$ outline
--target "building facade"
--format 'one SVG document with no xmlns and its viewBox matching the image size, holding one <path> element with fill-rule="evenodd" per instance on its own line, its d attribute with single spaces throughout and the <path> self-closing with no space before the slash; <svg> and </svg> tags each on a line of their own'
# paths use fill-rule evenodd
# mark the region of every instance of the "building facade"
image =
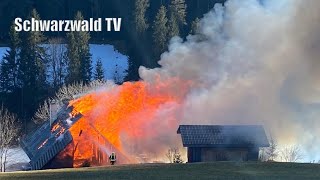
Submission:
<svg viewBox="0 0 320 180">
<path fill-rule="evenodd" d="M 265 132 L 262 126 L 231 126 L 209 125 L 181 125 L 176 133 L 181 134 L 183 145 L 185 147 L 187 147 L 188 158 L 188 162 L 200 162 L 223 161 L 257 161 L 259 156 L 259 148 L 264 147 L 268 147 L 269 145 Z"/>
</svg>

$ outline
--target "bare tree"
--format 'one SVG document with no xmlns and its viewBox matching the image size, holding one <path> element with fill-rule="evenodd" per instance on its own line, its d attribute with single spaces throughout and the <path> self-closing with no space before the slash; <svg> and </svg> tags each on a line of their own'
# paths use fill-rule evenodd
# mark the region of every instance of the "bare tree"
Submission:
<svg viewBox="0 0 320 180">
<path fill-rule="evenodd" d="M 264 162 L 268 161 L 269 157 L 267 153 L 267 149 L 269 148 L 260 148 L 259 155 L 259 161 Z"/>
<path fill-rule="evenodd" d="M 174 153 L 173 159 L 173 163 L 183 163 L 183 162 L 180 151 L 178 150 L 180 149 L 176 149 L 176 151 Z"/>
<path fill-rule="evenodd" d="M 48 99 L 49 100 L 45 100 L 43 104 L 41 105 L 40 106 L 36 112 L 33 118 L 34 119 L 32 119 L 35 124 L 41 124 L 45 121 L 47 121 L 50 117 L 50 106 L 49 108 L 50 104 L 49 105 L 50 101 L 50 100 Z"/>
<path fill-rule="evenodd" d="M 281 157 L 280 155 L 282 161 L 287 162 L 296 162 L 302 159 L 303 157 L 302 153 L 299 147 L 300 146 L 294 145 L 292 146 L 283 148 L 280 152 Z"/>
<path fill-rule="evenodd" d="M 166 154 L 166 156 L 170 162 L 171 163 L 182 163 L 183 161 L 181 157 L 181 156 L 180 152 L 178 148 L 169 148 Z"/>
<path fill-rule="evenodd" d="M 259 154 L 259 160 L 262 161 L 275 161 L 275 160 L 279 155 L 278 145 L 276 140 L 271 136 L 270 137 L 269 143 L 270 145 L 269 147 L 261 148 Z"/>
<path fill-rule="evenodd" d="M 33 118 L 33 122 L 37 124 L 41 124 L 46 121 L 50 119 L 50 112 L 52 117 L 56 116 L 55 115 L 62 106 L 64 101 L 68 101 L 74 99 L 75 99 L 88 93 L 98 90 L 99 88 L 107 86 L 108 87 L 112 87 L 115 85 L 111 83 L 106 81 L 96 80 L 86 85 L 83 83 L 76 83 L 68 85 L 63 85 L 58 91 L 55 96 L 55 98 L 50 98 L 44 101 L 42 105 L 40 105 Z M 55 106 L 54 110 L 52 110 L 52 106 Z M 50 102 L 55 102 L 54 104 Z"/>
<path fill-rule="evenodd" d="M 54 38 L 49 40 L 49 44 L 50 64 L 50 72 L 51 76 L 53 79 L 53 85 L 54 89 L 61 87 L 64 82 L 64 80 L 66 73 L 66 61 L 64 57 L 64 54 L 66 49 L 64 45 L 62 44 L 63 40 L 58 38 Z"/>
<path fill-rule="evenodd" d="M 3 104 L 0 109 L 0 168 L 1 172 L 5 172 L 6 168 L 7 158 L 9 148 L 11 147 L 13 143 L 16 139 L 18 135 L 19 129 L 20 129 L 17 123 L 17 119 L 16 115 L 12 114 L 5 108 L 4 109 Z"/>
<path fill-rule="evenodd" d="M 81 82 L 62 86 L 58 91 L 55 96 L 55 100 L 60 101 L 62 101 L 66 99 L 74 99 L 78 97 L 86 94 L 96 90 L 102 87 L 107 86 L 114 86 L 110 82 L 102 80 L 95 80 L 86 85 L 85 84 Z"/>
<path fill-rule="evenodd" d="M 35 124 L 41 124 L 49 120 L 52 112 L 51 109 L 51 102 L 54 101 L 55 101 L 57 105 L 61 107 L 61 106 L 65 100 L 66 101 L 72 100 L 75 95 L 80 94 L 81 94 L 87 91 L 87 89 L 86 85 L 83 85 L 83 83 L 76 83 L 68 85 L 63 85 L 57 92 L 55 96 L 55 98 L 50 98 L 44 101 L 39 107 L 34 115 L 32 119 Z"/>
<path fill-rule="evenodd" d="M 169 148 L 166 154 L 166 156 L 171 164 L 172 163 L 173 163 L 174 149 L 176 148 Z"/>
<path fill-rule="evenodd" d="M 73 96 L 79 94 L 81 94 L 86 91 L 86 88 L 84 84 L 80 82 L 81 83 L 76 83 L 68 85 L 64 85 L 60 88 L 56 94 L 56 99 L 63 101 L 65 99 L 73 99 Z"/>
<path fill-rule="evenodd" d="M 271 136 L 270 141 L 270 145 L 267 150 L 268 157 L 268 161 L 273 161 L 277 158 L 279 154 L 278 149 L 278 145 L 276 140 Z"/>
</svg>

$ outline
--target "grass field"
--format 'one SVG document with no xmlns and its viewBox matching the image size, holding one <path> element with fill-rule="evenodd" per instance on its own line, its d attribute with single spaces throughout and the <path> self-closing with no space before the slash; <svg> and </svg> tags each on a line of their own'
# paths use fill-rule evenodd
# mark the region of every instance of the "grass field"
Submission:
<svg viewBox="0 0 320 180">
<path fill-rule="evenodd" d="M 224 162 L 217 162 L 215 163 L 180 164 L 151 164 L 131 165 L 113 166 L 94 168 L 70 169 L 50 170 L 22 172 L 6 173 L 0 174 L 0 179 L 26 179 L 35 180 L 60 179 L 58 180 L 67 179 L 116 179 L 128 179 L 143 180 L 150 179 L 154 180 L 159 179 L 260 179 L 320 179 L 320 164 L 306 164 L 284 163 L 262 163 L 250 162 L 246 163 Z"/>
</svg>

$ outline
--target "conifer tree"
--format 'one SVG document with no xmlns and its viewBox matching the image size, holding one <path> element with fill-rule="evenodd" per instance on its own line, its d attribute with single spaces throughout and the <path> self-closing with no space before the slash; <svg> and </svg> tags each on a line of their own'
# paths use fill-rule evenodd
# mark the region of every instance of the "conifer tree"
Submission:
<svg viewBox="0 0 320 180">
<path fill-rule="evenodd" d="M 147 21 L 148 21 L 146 17 L 146 12 L 150 5 L 150 4 L 149 0 L 135 0 L 134 18 L 135 29 L 138 34 L 142 34 L 148 29 L 149 25 Z"/>
<path fill-rule="evenodd" d="M 96 63 L 94 77 L 95 80 L 104 80 L 104 71 L 102 62 L 100 58 L 99 58 Z"/>
<path fill-rule="evenodd" d="M 67 69 L 67 75 L 66 82 L 68 82 L 70 84 L 76 81 L 80 81 L 80 57 L 78 51 L 77 45 L 77 41 L 75 37 L 75 33 L 73 32 L 71 32 L 67 34 L 67 49 L 66 53 Z"/>
<path fill-rule="evenodd" d="M 52 79 L 52 84 L 53 90 L 57 90 L 59 88 L 63 85 L 65 79 L 66 69 L 66 64 L 64 56 L 65 50 L 65 45 L 63 44 L 63 40 L 60 38 L 53 38 L 48 41 L 49 56 L 50 54 L 49 63 L 50 71 L 49 75 Z"/>
<path fill-rule="evenodd" d="M 38 31 L 31 31 L 27 32 L 23 32 L 21 37 L 22 41 L 21 46 L 21 51 L 19 56 L 20 60 L 19 73 L 19 78 L 20 82 L 23 87 L 32 87 L 30 86 L 41 88 L 45 87 L 46 79 L 46 69 L 47 57 L 46 50 L 41 44 L 45 39 L 43 33 Z M 35 18 L 36 20 L 40 20 L 40 16 L 34 8 L 30 14 L 28 19 Z"/>
<path fill-rule="evenodd" d="M 167 44 L 167 38 L 168 30 L 167 26 L 168 20 L 166 15 L 167 11 L 168 10 L 164 7 L 166 6 L 161 6 L 156 16 L 153 27 L 153 37 L 156 55 L 157 54 L 164 52 L 166 48 Z"/>
<path fill-rule="evenodd" d="M 47 90 L 47 61 L 48 55 L 47 57 L 45 46 L 41 45 L 45 39 L 43 33 L 39 31 L 31 31 L 27 32 L 21 32 L 21 41 L 19 57 L 18 78 L 18 82 L 21 89 L 22 98 L 22 102 L 25 103 L 23 113 L 30 115 L 34 112 L 38 105 L 43 99 Z M 30 14 L 28 19 L 35 18 L 36 20 L 40 20 L 40 16 L 34 8 Z"/>
<path fill-rule="evenodd" d="M 80 82 L 81 81 L 85 83 L 89 83 L 91 79 L 92 71 L 92 63 L 89 44 L 90 35 L 89 32 L 81 31 L 75 31 L 67 34 L 67 49 L 66 56 L 68 65 L 68 69 L 67 82 L 68 83 Z M 77 12 L 76 17 L 75 15 L 75 20 L 82 20 L 84 19 L 81 13 L 82 12 Z"/>
<path fill-rule="evenodd" d="M 6 53 L 1 62 L 0 75 L 0 85 L 1 89 L 0 91 L 5 92 L 10 92 L 14 91 L 17 87 L 18 66 L 18 52 L 20 40 L 19 37 L 18 32 L 15 31 L 15 26 L 13 23 L 10 29 L 9 35 L 10 39 L 9 48 Z"/>
<path fill-rule="evenodd" d="M 175 16 L 171 15 L 170 17 L 169 24 L 168 36 L 169 40 L 173 37 L 175 36 L 179 36 L 180 34 L 179 26 Z"/>
<path fill-rule="evenodd" d="M 185 24 L 186 24 L 186 10 L 187 6 L 186 5 L 185 0 L 171 0 L 170 7 L 170 12 L 172 15 L 172 16 L 176 17 L 177 23 L 178 23 L 180 27 L 181 26 Z"/>
<path fill-rule="evenodd" d="M 197 18 L 193 21 L 192 21 L 191 25 L 191 29 L 190 34 L 195 34 L 199 33 L 200 20 L 201 19 Z"/>
</svg>

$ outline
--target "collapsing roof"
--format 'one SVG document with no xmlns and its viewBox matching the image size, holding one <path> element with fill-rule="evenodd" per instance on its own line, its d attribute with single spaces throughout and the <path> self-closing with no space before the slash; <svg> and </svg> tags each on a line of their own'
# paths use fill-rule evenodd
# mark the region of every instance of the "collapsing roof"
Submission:
<svg viewBox="0 0 320 180">
<path fill-rule="evenodd" d="M 178 134 L 181 134 L 183 145 L 185 147 L 268 147 L 269 145 L 268 141 L 263 127 L 259 125 L 180 125 L 177 131 Z"/>
<path fill-rule="evenodd" d="M 51 123 L 47 121 L 39 128 L 36 131 L 25 137 L 19 142 L 22 148 L 26 153 L 30 159 L 31 170 L 36 170 L 41 169 L 60 152 L 65 149 L 68 144 L 72 142 L 72 137 L 69 131 L 70 125 L 74 123 L 81 118 L 82 115 L 79 113 L 74 117 L 69 114 L 72 112 L 72 107 L 68 107 L 65 104 L 58 113 L 56 119 Z"/>
</svg>

